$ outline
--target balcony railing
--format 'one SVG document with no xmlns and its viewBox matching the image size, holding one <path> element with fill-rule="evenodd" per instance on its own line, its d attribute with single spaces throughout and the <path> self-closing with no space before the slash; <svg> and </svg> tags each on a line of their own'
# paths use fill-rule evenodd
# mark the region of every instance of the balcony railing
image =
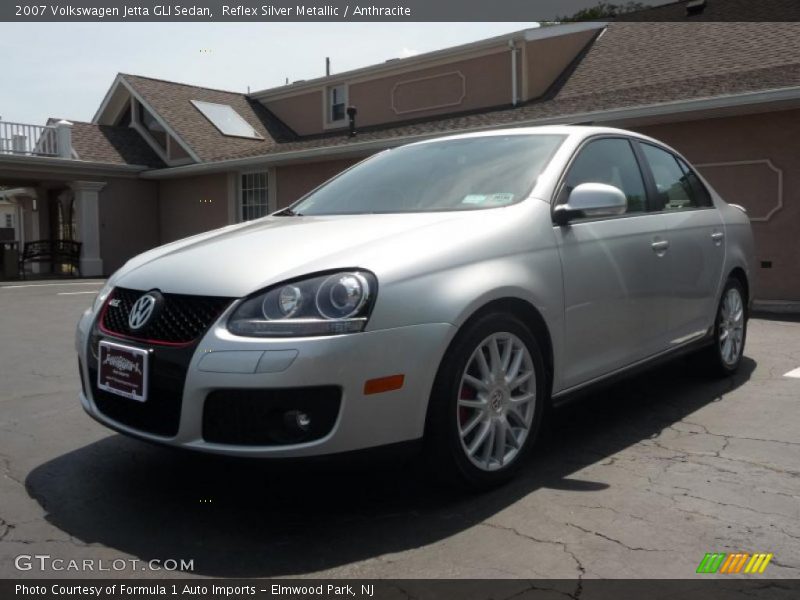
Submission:
<svg viewBox="0 0 800 600">
<path fill-rule="evenodd" d="M 66 121 L 61 121 L 57 124 L 44 126 L 0 121 L 0 154 L 10 154 L 24 156 L 34 156 L 72 158 L 71 130 L 72 124 Z"/>
</svg>

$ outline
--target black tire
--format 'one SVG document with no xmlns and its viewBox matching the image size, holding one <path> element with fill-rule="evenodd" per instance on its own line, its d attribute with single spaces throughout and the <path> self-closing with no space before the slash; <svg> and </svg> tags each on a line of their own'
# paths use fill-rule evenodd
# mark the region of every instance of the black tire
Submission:
<svg viewBox="0 0 800 600">
<path fill-rule="evenodd" d="M 440 365 L 429 402 L 425 438 L 425 462 L 435 480 L 473 490 L 489 489 L 509 481 L 524 463 L 537 437 L 545 407 L 549 400 L 547 396 L 549 388 L 542 352 L 532 332 L 524 322 L 510 314 L 491 311 L 466 324 L 453 340 Z M 516 453 L 506 465 L 500 466 L 500 461 L 490 470 L 479 469 L 468 456 L 459 431 L 463 408 L 459 408 L 459 398 L 463 394 L 462 377 L 474 353 L 481 344 L 493 334 L 511 334 L 524 344 L 532 364 L 535 381 L 528 384 L 527 392 L 535 391 L 535 397 L 527 411 L 532 410 L 531 422 L 526 436 L 518 447 L 512 446 Z M 514 417 L 506 419 L 505 427 L 520 422 Z M 504 435 L 516 436 L 511 428 Z M 504 445 L 509 438 L 504 437 Z"/>
<path fill-rule="evenodd" d="M 743 284 L 737 279 L 732 277 L 727 280 L 720 298 L 715 316 L 713 338 L 713 343 L 702 351 L 704 365 L 712 375 L 719 377 L 726 377 L 735 373 L 740 366 L 746 341 L 748 315 L 748 300 Z M 741 340 L 734 360 L 727 359 L 723 350 L 723 335 L 731 336 L 731 327 L 726 324 L 725 303 L 732 289 L 734 294 L 738 294 L 741 304 L 742 317 L 741 324 Z"/>
</svg>

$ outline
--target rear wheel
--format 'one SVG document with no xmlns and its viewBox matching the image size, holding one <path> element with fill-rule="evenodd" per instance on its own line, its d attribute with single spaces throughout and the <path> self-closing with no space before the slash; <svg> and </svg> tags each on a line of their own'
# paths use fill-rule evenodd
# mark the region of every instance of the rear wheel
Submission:
<svg viewBox="0 0 800 600">
<path fill-rule="evenodd" d="M 512 477 L 535 441 L 546 396 L 546 376 L 539 346 L 527 326 L 514 316 L 492 312 L 467 326 L 455 339 L 442 362 L 430 401 L 426 438 L 435 475 L 474 488 L 486 488 L 501 484 Z"/>
<path fill-rule="evenodd" d="M 741 362 L 746 339 L 747 325 L 747 301 L 743 286 L 740 281 L 734 278 L 729 278 L 725 285 L 717 311 L 714 328 L 714 344 L 705 350 L 705 357 L 709 367 L 717 374 L 724 376 L 733 374 L 738 368 Z"/>
</svg>

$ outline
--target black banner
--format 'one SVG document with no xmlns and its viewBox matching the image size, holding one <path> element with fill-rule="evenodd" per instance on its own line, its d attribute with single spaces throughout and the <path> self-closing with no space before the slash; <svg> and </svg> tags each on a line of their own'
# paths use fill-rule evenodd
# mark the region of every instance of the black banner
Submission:
<svg viewBox="0 0 800 600">
<path fill-rule="evenodd" d="M 126 0 L 119 2 L 113 0 L 11 0 L 0 3 L 0 21 L 32 22 L 107 21 L 130 22 L 334 22 L 339 21 L 472 22 L 596 20 L 665 21 L 795 21 L 800 19 L 800 4 L 795 0 L 646 0 L 642 2 L 625 0 L 501 0 L 490 2 L 483 0 L 312 0 Z"/>
<path fill-rule="evenodd" d="M 349 598 L 360 600 L 522 600 L 547 600 L 559 598 L 578 600 L 676 599 L 687 600 L 725 600 L 762 598 L 771 600 L 796 599 L 800 590 L 800 580 L 768 580 L 755 577 L 746 579 L 720 577 L 712 579 L 672 580 L 344 580 L 248 580 L 241 579 L 119 580 L 0 580 L 0 597 L 4 600 L 27 598 L 62 600 L 83 600 L 91 598 L 106 600 L 147 600 L 166 599 L 227 600 L 247 598 L 267 600 L 344 600 Z"/>
</svg>

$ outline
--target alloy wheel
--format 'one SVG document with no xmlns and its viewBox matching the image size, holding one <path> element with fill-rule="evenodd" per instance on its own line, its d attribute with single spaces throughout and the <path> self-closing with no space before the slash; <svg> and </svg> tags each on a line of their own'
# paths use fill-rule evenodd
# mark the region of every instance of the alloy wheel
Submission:
<svg viewBox="0 0 800 600">
<path fill-rule="evenodd" d="M 729 366 L 735 365 L 739 359 L 742 351 L 744 334 L 744 307 L 741 295 L 738 289 L 731 287 L 724 296 L 720 307 L 718 326 L 718 338 L 720 355 L 724 363 Z"/>
<path fill-rule="evenodd" d="M 521 339 L 512 333 L 499 332 L 486 337 L 477 347 L 468 361 L 461 378 L 458 401 L 457 423 L 461 444 L 466 456 L 475 466 L 485 471 L 494 471 L 505 467 L 515 460 L 530 433 L 536 406 L 536 375 L 531 354 Z"/>
</svg>

